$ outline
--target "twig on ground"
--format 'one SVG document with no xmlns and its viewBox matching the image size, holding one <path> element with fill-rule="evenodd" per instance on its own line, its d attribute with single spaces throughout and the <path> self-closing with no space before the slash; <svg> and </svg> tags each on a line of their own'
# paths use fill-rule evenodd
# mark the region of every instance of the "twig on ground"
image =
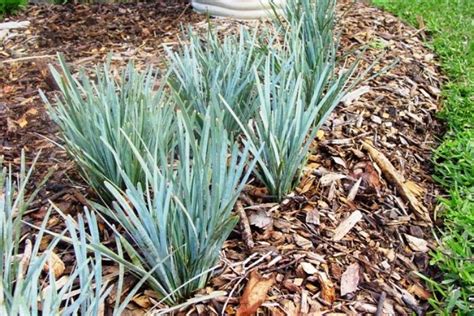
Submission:
<svg viewBox="0 0 474 316">
<path fill-rule="evenodd" d="M 396 187 L 400 194 L 408 204 L 410 208 L 420 220 L 425 220 L 430 226 L 432 222 L 429 216 L 428 211 L 424 205 L 416 198 L 414 193 L 410 189 L 410 187 L 407 180 L 406 182 L 386 156 L 366 141 L 362 143 L 364 149 L 366 150 L 381 169 L 386 178 L 390 183 Z"/>
<path fill-rule="evenodd" d="M 236 210 L 240 218 L 240 225 L 242 233 L 242 237 L 246 245 L 249 250 L 253 248 L 255 244 L 254 243 L 250 226 L 249 221 L 241 202 L 237 200 L 236 206 Z"/>
<path fill-rule="evenodd" d="M 9 59 L 2 61 L 0 61 L 0 64 L 4 64 L 11 63 L 20 62 L 29 61 L 37 59 L 55 58 L 55 55 L 39 55 L 35 56 L 28 56 L 17 58 Z"/>
</svg>

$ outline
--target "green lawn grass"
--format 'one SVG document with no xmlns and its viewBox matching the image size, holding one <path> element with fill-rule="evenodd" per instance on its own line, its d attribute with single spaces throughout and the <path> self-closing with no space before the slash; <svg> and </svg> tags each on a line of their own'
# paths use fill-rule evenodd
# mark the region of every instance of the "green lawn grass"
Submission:
<svg viewBox="0 0 474 316">
<path fill-rule="evenodd" d="M 0 0 L 0 23 L 5 14 L 11 13 L 17 10 L 22 7 L 26 6 L 28 2 L 28 0 Z"/>
<path fill-rule="evenodd" d="M 430 39 L 427 45 L 431 46 L 439 57 L 443 71 L 449 78 L 443 89 L 443 109 L 439 116 L 446 121 L 447 131 L 440 146 L 435 152 L 433 158 L 436 171 L 434 177 L 449 193 L 448 197 L 439 199 L 442 211 L 438 214 L 444 218 L 444 225 L 440 232 L 435 232 L 439 236 L 440 244 L 438 250 L 432 253 L 431 263 L 439 268 L 443 274 L 439 282 L 429 281 L 435 294 L 431 301 L 435 314 L 473 315 L 474 307 L 474 41 L 474 0 L 373 0 L 373 3 L 393 13 L 416 27 L 420 27 L 420 20 L 423 22 Z"/>
</svg>

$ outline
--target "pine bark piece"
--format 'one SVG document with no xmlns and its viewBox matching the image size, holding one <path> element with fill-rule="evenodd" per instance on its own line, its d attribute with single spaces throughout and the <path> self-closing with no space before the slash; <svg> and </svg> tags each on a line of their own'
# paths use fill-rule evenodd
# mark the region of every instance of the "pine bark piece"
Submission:
<svg viewBox="0 0 474 316">
<path fill-rule="evenodd" d="M 377 305 L 377 309 L 375 315 L 377 316 L 381 316 L 383 314 L 383 310 L 384 304 L 386 297 L 386 293 L 384 292 L 382 292 L 379 298 L 378 304 Z"/>
<path fill-rule="evenodd" d="M 366 142 L 363 142 L 363 148 L 368 151 L 368 152 L 372 158 L 378 165 L 389 182 L 396 187 L 402 197 L 408 205 L 411 210 L 415 213 L 416 217 L 427 222 L 431 225 L 432 223 L 427 209 L 416 197 L 415 193 L 411 189 L 412 186 L 403 178 L 386 156 L 370 144 Z"/>
<path fill-rule="evenodd" d="M 336 299 L 335 287 L 331 280 L 328 277 L 325 272 L 319 272 L 318 274 L 318 278 L 321 288 L 321 298 L 325 301 L 330 304 L 333 304 Z"/>
<path fill-rule="evenodd" d="M 347 200 L 350 201 L 354 201 L 355 197 L 356 197 L 359 190 L 360 185 L 362 181 L 362 177 L 357 180 L 357 181 L 353 186 L 350 191 L 347 197 Z"/>
<path fill-rule="evenodd" d="M 348 217 L 342 221 L 341 222 L 335 230 L 334 232 L 333 241 L 338 241 L 342 240 L 347 233 L 362 219 L 362 213 L 358 210 L 356 210 Z"/>
</svg>

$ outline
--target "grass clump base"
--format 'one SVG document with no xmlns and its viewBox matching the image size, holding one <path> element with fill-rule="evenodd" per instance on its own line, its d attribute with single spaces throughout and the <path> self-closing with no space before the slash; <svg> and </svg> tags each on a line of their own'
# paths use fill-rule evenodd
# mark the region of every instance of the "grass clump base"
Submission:
<svg viewBox="0 0 474 316">
<path fill-rule="evenodd" d="M 97 206 L 99 210 L 124 228 L 124 233 L 116 232 L 128 256 L 131 260 L 128 265 L 132 272 L 142 278 L 147 278 L 147 283 L 159 294 L 161 302 L 172 306 L 182 302 L 198 290 L 204 287 L 216 264 L 223 244 L 239 219 L 231 213 L 237 199 L 253 169 L 254 162 L 249 162 L 250 149 L 246 147 L 241 151 L 236 144 L 231 145 L 222 122 L 209 114 L 203 117 L 202 126 L 183 113 L 177 112 L 178 125 L 177 140 L 171 156 L 164 153 L 156 155 L 149 153 L 142 157 L 137 149 L 136 157 L 145 173 L 145 183 L 137 185 L 123 173 L 126 189 L 121 191 L 111 183 L 105 184 L 116 200 L 111 208 Z"/>
</svg>

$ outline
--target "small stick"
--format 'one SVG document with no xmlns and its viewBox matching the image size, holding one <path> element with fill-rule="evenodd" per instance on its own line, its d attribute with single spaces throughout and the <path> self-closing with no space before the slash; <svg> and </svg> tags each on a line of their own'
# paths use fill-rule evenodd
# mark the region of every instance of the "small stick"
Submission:
<svg viewBox="0 0 474 316">
<path fill-rule="evenodd" d="M 383 308 L 386 297 L 386 293 L 384 292 L 382 292 L 379 298 L 379 299 L 375 316 L 381 316 L 383 313 Z"/>
<path fill-rule="evenodd" d="M 365 149 L 380 168 L 385 177 L 390 183 L 396 187 L 398 191 L 401 196 L 407 203 L 409 207 L 415 214 L 419 218 L 426 221 L 426 224 L 431 225 L 432 222 L 429 216 L 428 211 L 421 201 L 420 202 L 412 191 L 407 185 L 407 183 L 403 176 L 398 172 L 388 158 L 374 147 L 367 142 L 362 142 L 362 147 Z"/>
<path fill-rule="evenodd" d="M 239 198 L 245 203 L 246 203 L 250 206 L 254 205 L 254 203 L 247 195 L 242 193 Z"/>
<path fill-rule="evenodd" d="M 37 56 L 29 56 L 17 58 L 4 60 L 5 61 L 0 61 L 0 64 L 12 63 L 17 62 L 27 61 L 31 60 L 49 58 L 53 58 L 56 56 L 54 55 L 39 55 Z"/>
<path fill-rule="evenodd" d="M 252 233 L 250 227 L 249 221 L 241 202 L 237 200 L 236 206 L 236 210 L 239 215 L 240 219 L 240 225 L 242 232 L 242 236 L 246 245 L 249 250 L 253 248 L 254 246 L 254 242 L 252 237 Z"/>
</svg>

